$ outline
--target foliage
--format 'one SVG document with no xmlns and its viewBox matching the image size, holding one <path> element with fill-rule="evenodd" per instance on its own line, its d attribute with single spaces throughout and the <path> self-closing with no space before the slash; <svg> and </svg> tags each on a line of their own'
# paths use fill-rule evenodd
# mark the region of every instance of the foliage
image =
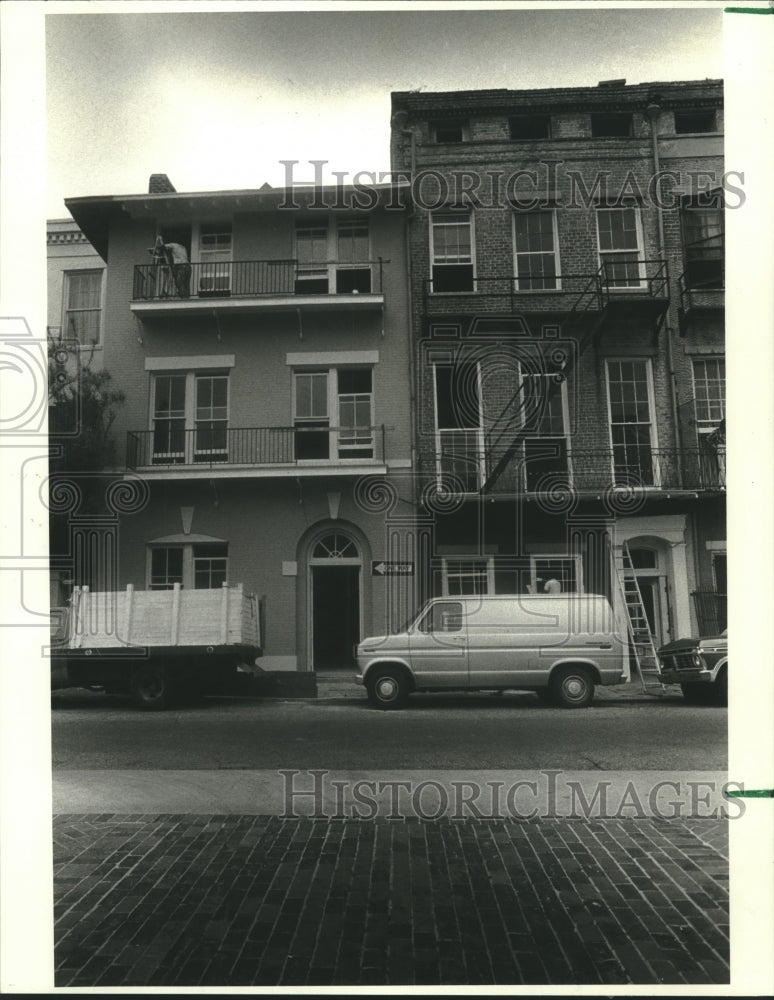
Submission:
<svg viewBox="0 0 774 1000">
<path fill-rule="evenodd" d="M 96 471 L 108 468 L 113 464 L 115 456 L 115 443 L 111 435 L 111 430 L 120 406 L 125 400 L 124 394 L 112 387 L 112 375 L 104 369 L 95 370 L 93 366 L 94 350 L 87 355 L 51 338 L 48 348 L 49 392 L 49 435 L 51 444 L 56 446 L 51 466 L 59 471 Z"/>
</svg>

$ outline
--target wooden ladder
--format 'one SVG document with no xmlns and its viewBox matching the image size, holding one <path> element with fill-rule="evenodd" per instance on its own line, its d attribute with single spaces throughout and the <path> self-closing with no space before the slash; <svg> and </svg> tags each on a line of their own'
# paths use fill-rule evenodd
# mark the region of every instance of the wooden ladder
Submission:
<svg viewBox="0 0 774 1000">
<path fill-rule="evenodd" d="M 656 695 L 662 695 L 665 689 L 661 679 L 660 667 L 656 649 L 630 553 L 628 544 L 625 540 L 621 546 L 621 561 L 616 560 L 615 568 L 620 592 L 626 612 L 632 651 L 643 692 Z"/>
</svg>

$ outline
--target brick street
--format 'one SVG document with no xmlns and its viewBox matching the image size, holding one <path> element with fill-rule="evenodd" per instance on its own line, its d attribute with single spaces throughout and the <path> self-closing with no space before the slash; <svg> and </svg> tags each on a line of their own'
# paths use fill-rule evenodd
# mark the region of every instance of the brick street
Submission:
<svg viewBox="0 0 774 1000">
<path fill-rule="evenodd" d="M 481 984 L 719 984 L 729 982 L 727 821 L 718 819 L 541 819 L 340 820 L 238 815 L 68 814 L 54 817 L 56 977 L 57 987 Z"/>
</svg>

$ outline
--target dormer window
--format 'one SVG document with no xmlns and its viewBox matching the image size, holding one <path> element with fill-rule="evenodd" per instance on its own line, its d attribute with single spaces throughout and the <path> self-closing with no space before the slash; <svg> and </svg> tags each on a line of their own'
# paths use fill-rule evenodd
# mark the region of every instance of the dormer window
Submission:
<svg viewBox="0 0 774 1000">
<path fill-rule="evenodd" d="M 434 142 L 439 144 L 452 143 L 461 143 L 467 140 L 469 129 L 468 122 L 460 119 L 444 119 L 435 121 L 431 123 L 431 135 Z"/>
<path fill-rule="evenodd" d="M 631 113 L 592 113 L 591 120 L 592 137 L 630 137 L 633 133 L 633 117 Z"/>
<path fill-rule="evenodd" d="M 550 116 L 542 114 L 527 114 L 510 117 L 509 123 L 511 140 L 533 140 L 549 138 L 551 133 L 550 122 Z"/>
</svg>

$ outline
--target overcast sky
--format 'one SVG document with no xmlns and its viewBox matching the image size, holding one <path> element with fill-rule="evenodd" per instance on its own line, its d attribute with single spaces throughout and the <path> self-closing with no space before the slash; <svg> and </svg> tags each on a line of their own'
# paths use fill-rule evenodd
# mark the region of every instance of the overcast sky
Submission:
<svg viewBox="0 0 774 1000">
<path fill-rule="evenodd" d="M 722 4 L 616 9 L 560 9 L 552 2 L 550 9 L 400 10 L 191 12 L 183 4 L 176 13 L 125 13 L 119 3 L 108 13 L 67 13 L 67 3 L 46 6 L 48 192 L 47 217 L 65 217 L 64 197 L 143 192 L 152 172 L 166 172 L 179 191 L 249 188 L 284 182 L 281 160 L 327 159 L 332 170 L 386 170 L 389 166 L 389 119 L 391 90 L 439 90 L 594 85 L 601 79 L 626 78 L 628 82 L 722 77 Z"/>
</svg>

